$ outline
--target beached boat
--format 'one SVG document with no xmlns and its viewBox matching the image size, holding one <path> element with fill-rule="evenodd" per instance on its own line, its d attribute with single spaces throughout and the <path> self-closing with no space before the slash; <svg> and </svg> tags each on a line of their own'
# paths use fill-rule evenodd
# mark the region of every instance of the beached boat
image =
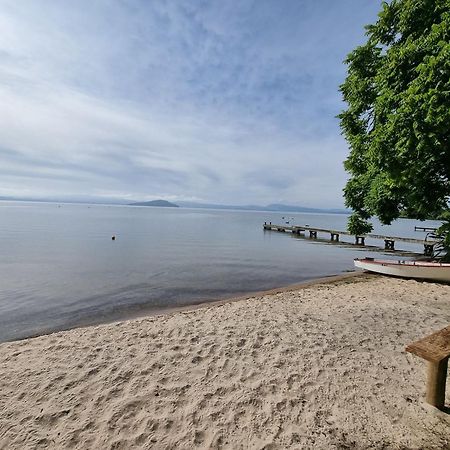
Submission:
<svg viewBox="0 0 450 450">
<path fill-rule="evenodd" d="M 355 268 L 356 267 L 369 271 L 392 276 L 410 278 L 448 282 L 450 282 L 450 263 L 443 263 L 405 260 L 378 260 L 371 258 L 366 258 L 362 259 L 354 259 Z"/>
</svg>

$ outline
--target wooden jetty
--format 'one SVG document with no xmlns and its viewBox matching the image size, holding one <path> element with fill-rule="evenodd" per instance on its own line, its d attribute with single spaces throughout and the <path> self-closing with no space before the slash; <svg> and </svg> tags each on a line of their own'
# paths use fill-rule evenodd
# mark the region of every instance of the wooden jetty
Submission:
<svg viewBox="0 0 450 450">
<path fill-rule="evenodd" d="M 415 226 L 414 229 L 414 231 L 431 232 L 436 232 L 438 228 L 428 227 Z"/>
<path fill-rule="evenodd" d="M 308 232 L 311 239 L 317 239 L 317 233 L 326 233 L 330 235 L 330 240 L 334 242 L 339 242 L 341 235 L 355 236 L 355 244 L 358 245 L 365 246 L 365 238 L 384 240 L 385 246 L 385 250 L 395 250 L 395 242 L 397 241 L 424 245 L 424 256 L 432 256 L 433 254 L 434 247 L 438 242 L 434 240 L 427 240 L 411 238 L 388 236 L 374 234 L 354 235 L 346 231 L 342 231 L 305 226 L 300 226 L 278 225 L 265 222 L 263 226 L 264 230 L 268 230 L 282 232 L 290 232 L 294 234 L 303 234 Z"/>
</svg>

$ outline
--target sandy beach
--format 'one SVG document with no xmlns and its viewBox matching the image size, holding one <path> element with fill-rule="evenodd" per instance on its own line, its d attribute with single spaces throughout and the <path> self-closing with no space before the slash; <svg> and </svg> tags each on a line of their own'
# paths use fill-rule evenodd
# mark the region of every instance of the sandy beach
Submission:
<svg viewBox="0 0 450 450">
<path fill-rule="evenodd" d="M 407 344 L 450 324 L 450 286 L 364 275 L 331 283 L 321 283 L 304 287 L 165 315 L 73 330 L 0 345 L 0 449 L 70 448 L 75 449 L 182 448 L 276 449 L 293 448 L 394 448 L 450 448 L 450 414 L 436 410 L 424 402 L 426 362 L 403 351 Z M 450 392 L 447 388 L 446 404 L 450 405 Z"/>
</svg>

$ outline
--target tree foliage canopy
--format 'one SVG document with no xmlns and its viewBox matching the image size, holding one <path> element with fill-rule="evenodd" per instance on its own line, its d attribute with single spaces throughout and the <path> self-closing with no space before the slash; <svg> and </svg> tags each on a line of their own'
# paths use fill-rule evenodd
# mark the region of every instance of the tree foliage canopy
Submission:
<svg viewBox="0 0 450 450">
<path fill-rule="evenodd" d="M 351 176 L 344 190 L 346 205 L 351 208 L 360 219 L 366 220 L 375 215 L 384 223 L 388 224 L 402 213 L 409 217 L 422 220 L 437 215 L 449 209 L 450 184 L 450 0 L 395 0 L 383 4 L 376 23 L 366 27 L 367 42 L 353 50 L 347 57 L 348 76 L 340 88 L 348 108 L 339 115 L 342 132 L 350 145 L 350 154 L 344 164 Z"/>
</svg>

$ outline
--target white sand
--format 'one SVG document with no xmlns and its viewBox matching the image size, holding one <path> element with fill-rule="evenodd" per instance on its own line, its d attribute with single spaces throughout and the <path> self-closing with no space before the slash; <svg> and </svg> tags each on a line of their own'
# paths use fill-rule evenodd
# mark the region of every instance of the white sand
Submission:
<svg viewBox="0 0 450 450">
<path fill-rule="evenodd" d="M 385 278 L 361 277 L 331 285 L 326 284 L 204 308 L 193 311 L 74 330 L 22 341 L 0 345 L 0 449 L 54 448 L 101 449 L 110 448 L 234 448 L 321 448 L 450 448 L 450 416 L 424 403 L 426 362 L 404 351 L 405 345 L 450 324 L 450 286 Z"/>
</svg>

